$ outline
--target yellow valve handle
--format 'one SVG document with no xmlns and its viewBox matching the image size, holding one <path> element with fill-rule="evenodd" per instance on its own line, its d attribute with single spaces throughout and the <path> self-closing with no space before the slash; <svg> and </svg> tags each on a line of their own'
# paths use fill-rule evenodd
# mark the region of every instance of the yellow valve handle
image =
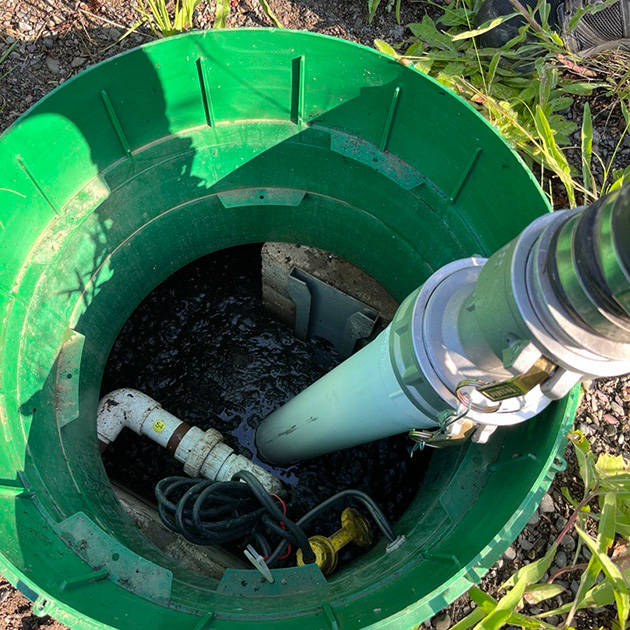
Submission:
<svg viewBox="0 0 630 630">
<path fill-rule="evenodd" d="M 329 537 L 318 535 L 309 538 L 309 543 L 315 555 L 315 562 L 326 576 L 334 571 L 338 562 L 338 554 L 341 549 L 351 542 L 361 546 L 368 546 L 373 541 L 368 521 L 355 508 L 345 508 L 341 515 L 341 528 Z M 304 566 L 302 551 L 298 549 L 296 556 L 298 566 Z"/>
</svg>

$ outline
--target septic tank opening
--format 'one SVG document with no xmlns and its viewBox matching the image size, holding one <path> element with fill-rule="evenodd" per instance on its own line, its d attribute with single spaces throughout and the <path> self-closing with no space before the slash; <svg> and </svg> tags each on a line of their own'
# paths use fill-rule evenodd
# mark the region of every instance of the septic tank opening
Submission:
<svg viewBox="0 0 630 630">
<path fill-rule="evenodd" d="M 414 498 L 428 463 L 428 453 L 409 457 L 410 442 L 405 434 L 326 455 L 284 468 L 273 467 L 258 459 L 253 435 L 260 422 L 270 413 L 336 366 L 342 359 L 329 342 L 318 337 L 298 339 L 293 328 L 280 321 L 263 306 L 261 276 L 261 243 L 226 249 L 201 258 L 176 272 L 147 296 L 125 324 L 111 350 L 102 381 L 101 396 L 122 387 L 135 388 L 157 400 L 166 410 L 205 431 L 211 426 L 221 432 L 233 450 L 270 470 L 287 485 L 287 512 L 296 519 L 341 489 L 353 488 L 367 493 L 380 507 L 390 522 L 396 522 Z M 162 537 L 142 517 L 155 506 L 154 485 L 164 477 L 182 475 L 182 466 L 166 449 L 146 437 L 125 429 L 103 454 L 103 462 L 120 502 L 146 535 L 157 545 Z M 215 554 L 210 564 L 182 549 L 183 538 L 176 545 L 169 539 L 161 548 L 193 570 L 219 577 L 217 566 L 243 566 L 241 549 L 234 545 L 226 550 L 234 554 Z M 324 513 L 309 528 L 309 534 L 329 535 L 339 528 L 339 508 Z M 345 567 L 360 550 L 349 546 L 339 558 Z M 279 566 L 295 565 L 294 555 Z"/>
</svg>

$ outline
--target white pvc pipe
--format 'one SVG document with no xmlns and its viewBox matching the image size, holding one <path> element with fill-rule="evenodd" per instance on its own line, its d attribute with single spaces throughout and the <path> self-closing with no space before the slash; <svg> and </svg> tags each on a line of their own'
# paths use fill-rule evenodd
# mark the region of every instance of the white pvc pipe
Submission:
<svg viewBox="0 0 630 630">
<path fill-rule="evenodd" d="M 260 454 L 265 460 L 282 465 L 401 433 L 414 428 L 435 428 L 438 424 L 419 410 L 404 393 L 392 368 L 389 352 L 390 325 L 373 341 L 266 418 L 257 430 L 256 443 Z"/>
<path fill-rule="evenodd" d="M 275 494 L 282 493 L 283 489 L 279 480 L 269 472 L 242 456 L 235 453 L 232 448 L 225 444 L 221 433 L 211 427 L 205 432 L 198 428 L 187 424 L 161 407 L 158 402 L 138 390 L 127 388 L 123 388 L 114 391 L 104 397 L 99 403 L 97 415 L 97 433 L 99 442 L 105 447 L 115 440 L 123 428 L 127 427 L 140 435 L 145 435 L 171 452 L 177 460 L 184 464 L 184 472 L 192 477 L 201 476 L 211 480 L 228 481 L 239 471 L 246 470 L 255 475 L 269 493 Z"/>
</svg>

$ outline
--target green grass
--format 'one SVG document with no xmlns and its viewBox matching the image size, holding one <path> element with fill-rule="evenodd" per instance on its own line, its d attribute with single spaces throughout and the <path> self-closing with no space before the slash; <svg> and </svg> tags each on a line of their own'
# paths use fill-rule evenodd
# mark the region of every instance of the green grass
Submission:
<svg viewBox="0 0 630 630">
<path fill-rule="evenodd" d="M 568 435 L 574 447 L 584 488 L 581 499 L 573 498 L 566 487 L 562 488 L 563 494 L 574 510 L 566 525 L 543 558 L 524 566 L 505 582 L 501 587 L 505 594 L 498 601 L 475 587 L 468 592 L 477 608 L 453 627 L 452 630 L 497 630 L 508 625 L 534 630 L 558 630 L 571 628 L 577 611 L 605 606 L 615 606 L 617 614 L 616 629 L 626 629 L 630 610 L 630 552 L 627 546 L 630 535 L 630 465 L 622 457 L 602 454 L 595 458 L 588 441 L 578 430 Z M 524 603 L 536 604 L 566 593 L 565 589 L 554 582 L 563 573 L 581 574 L 578 590 L 571 602 L 536 615 L 527 615 L 520 612 Z M 578 535 L 578 543 L 571 565 L 551 574 L 547 580 L 542 579 L 549 569 L 561 542 L 573 529 Z M 584 546 L 592 553 L 586 566 L 576 563 Z M 621 551 L 610 557 L 608 553 L 616 539 L 626 542 L 618 547 Z M 559 616 L 563 621 L 558 625 L 549 624 L 546 619 Z M 598 504 L 599 510 L 591 510 L 592 503 Z M 595 536 L 586 532 L 596 531 Z"/>
<path fill-rule="evenodd" d="M 534 170 L 541 173 L 541 184 L 544 172 L 549 172 L 562 183 L 569 206 L 591 201 L 620 183 L 629 173 L 613 172 L 612 167 L 618 150 L 605 162 L 592 151 L 592 125 L 581 128 L 582 144 L 573 147 L 571 139 L 578 125 L 566 116 L 576 99 L 586 100 L 595 92 L 602 93 L 617 107 L 627 112 L 625 104 L 630 98 L 630 67 L 627 54 L 606 53 L 596 58 L 584 60 L 577 57 L 568 50 L 562 39 L 548 24 L 549 6 L 542 1 L 534 11 L 526 11 L 518 0 L 509 0 L 516 6 L 511 14 L 473 28 L 481 0 L 453 0 L 440 4 L 427 0 L 440 16 L 434 19 L 426 15 L 421 22 L 408 25 L 413 35 L 395 49 L 388 43 L 376 40 L 377 48 L 430 75 L 466 99 L 494 125 Z M 484 48 L 478 42 L 479 36 L 520 13 L 526 18 L 518 35 L 501 48 Z M 569 159 L 571 150 L 584 152 L 579 169 Z M 553 190 L 547 179 L 546 191 L 553 200 Z M 619 140 L 619 146 L 627 131 L 627 126 Z M 613 1 L 606 0 L 597 10 Z M 595 177 L 594 170 L 605 174 Z M 592 169 L 595 160 L 600 168 Z"/>
<path fill-rule="evenodd" d="M 140 22 L 130 29 L 129 33 L 142 23 L 148 24 L 155 37 L 167 37 L 190 30 L 193 26 L 194 11 L 203 0 L 137 0 L 136 8 L 140 16 Z M 213 28 L 224 28 L 231 9 L 230 0 L 216 0 L 215 13 Z M 258 0 L 260 7 L 274 25 L 278 28 L 284 27 L 273 11 L 267 0 Z"/>
<path fill-rule="evenodd" d="M 396 22 L 399 24 L 401 23 L 400 16 L 401 0 L 388 0 L 386 10 L 390 12 L 394 10 Z M 368 11 L 369 21 L 371 24 L 378 8 L 381 3 L 381 0 L 368 0 Z"/>
<path fill-rule="evenodd" d="M 229 0 L 217 0 L 217 8 L 215 14 L 215 21 L 212 28 L 221 28 L 225 27 L 225 23 L 230 11 L 230 4 Z M 274 25 L 276 28 L 284 28 L 281 22 L 277 17 L 271 8 L 268 0 L 258 0 L 261 9 Z"/>
<path fill-rule="evenodd" d="M 141 17 L 149 26 L 156 37 L 167 37 L 191 29 L 192 25 L 194 12 L 201 0 L 175 0 L 171 4 L 165 0 L 138 0 L 137 9 Z"/>
</svg>

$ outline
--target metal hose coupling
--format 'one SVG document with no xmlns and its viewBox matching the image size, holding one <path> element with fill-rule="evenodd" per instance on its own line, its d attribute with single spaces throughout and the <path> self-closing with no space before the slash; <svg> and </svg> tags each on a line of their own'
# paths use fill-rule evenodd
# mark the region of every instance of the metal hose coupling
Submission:
<svg viewBox="0 0 630 630">
<path fill-rule="evenodd" d="M 474 290 L 461 311 L 459 325 L 466 346 L 481 365 L 478 334 L 508 369 L 518 362 L 518 355 L 526 353 L 529 367 L 542 357 L 548 374 L 541 382 L 542 393 L 555 400 L 565 395 L 571 386 L 583 378 L 621 375 L 630 371 L 630 187 L 626 186 L 601 199 L 589 207 L 549 214 L 532 223 L 518 238 L 491 257 L 483 268 Z M 524 373 L 522 365 L 512 372 Z"/>
<path fill-rule="evenodd" d="M 563 305 L 570 317 L 566 318 L 571 327 L 566 329 L 559 313 L 554 319 L 569 336 L 586 349 L 613 360 L 628 360 L 630 344 L 630 188 L 624 188 L 594 204 L 584 211 L 569 217 L 552 235 L 546 260 L 546 272 L 550 279 L 550 288 L 557 301 Z"/>
<path fill-rule="evenodd" d="M 630 186 L 625 186 L 586 208 L 549 213 L 532 222 L 513 240 L 487 259 L 476 257 L 457 260 L 440 268 L 402 302 L 389 326 L 375 340 L 264 420 L 257 432 L 258 451 L 271 462 L 286 463 L 412 430 L 409 436 L 420 445 L 443 446 L 467 439 L 485 443 L 497 427 L 516 424 L 531 419 L 585 378 L 617 376 L 630 372 Z"/>
</svg>

